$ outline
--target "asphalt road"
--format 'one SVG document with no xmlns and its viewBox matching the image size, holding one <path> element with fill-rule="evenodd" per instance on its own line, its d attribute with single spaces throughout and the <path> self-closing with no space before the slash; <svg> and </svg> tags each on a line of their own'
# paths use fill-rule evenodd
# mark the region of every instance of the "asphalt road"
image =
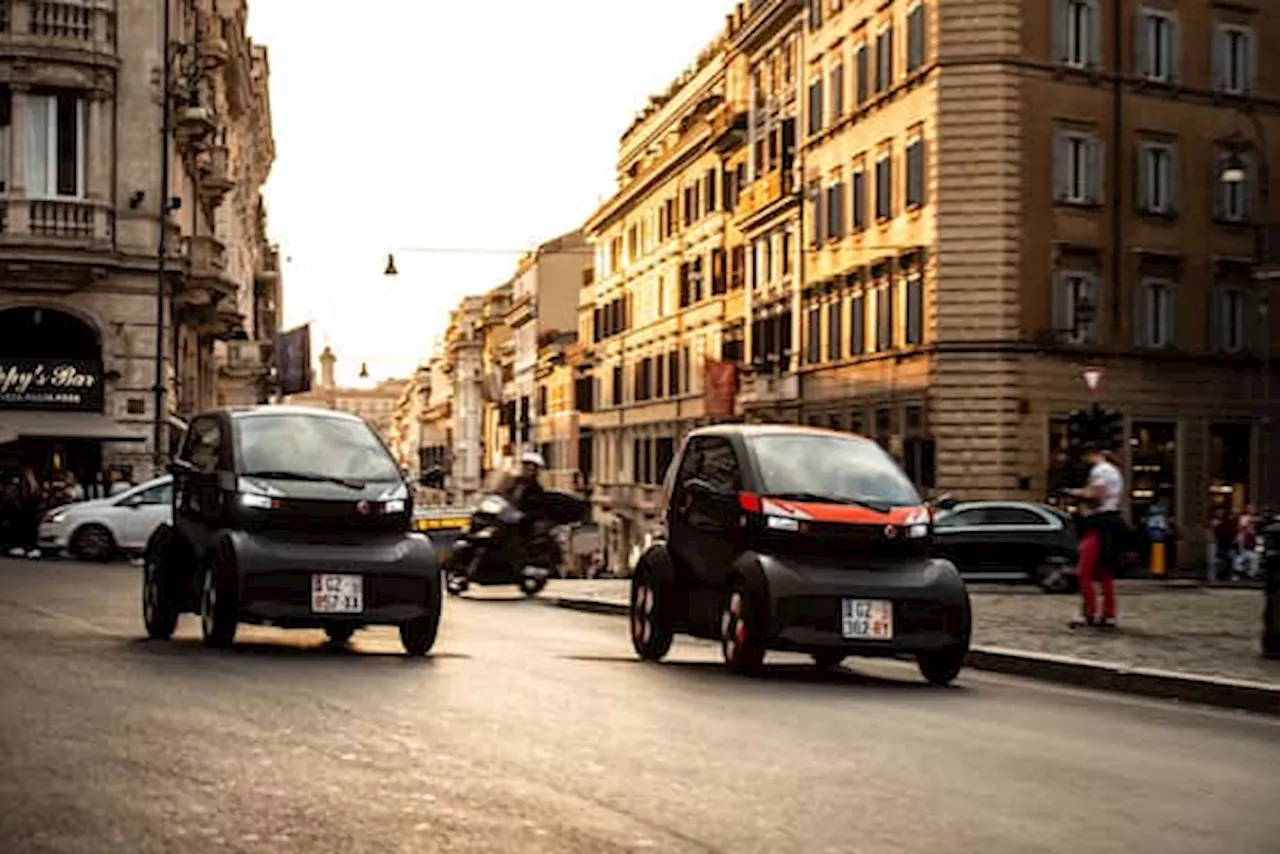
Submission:
<svg viewBox="0 0 1280 854">
<path fill-rule="evenodd" d="M 236 652 L 202 650 L 194 618 L 185 618 L 174 643 L 144 642 L 138 606 L 137 568 L 0 561 L 0 853 L 38 852 L 341 852 L 797 852 L 1038 854 L 1043 853 L 1276 854 L 1280 841 L 1280 725 L 1272 720 L 1063 689 L 970 672 L 951 689 L 929 689 L 906 664 L 855 662 L 856 671 L 819 676 L 796 659 L 782 659 L 759 681 L 723 675 L 714 647 L 678 643 L 667 666 L 637 663 L 619 618 L 568 612 L 515 598 L 449 602 L 437 650 L 429 660 L 406 660 L 392 631 L 358 633 L 349 650 L 327 650 L 319 633 L 243 628 Z"/>
</svg>

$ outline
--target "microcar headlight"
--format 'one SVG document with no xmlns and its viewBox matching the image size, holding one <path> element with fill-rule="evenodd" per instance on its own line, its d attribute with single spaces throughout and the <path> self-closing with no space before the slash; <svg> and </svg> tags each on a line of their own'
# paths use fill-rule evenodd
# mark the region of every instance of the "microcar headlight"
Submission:
<svg viewBox="0 0 1280 854">
<path fill-rule="evenodd" d="M 272 509 L 277 505 L 276 498 L 284 494 L 280 490 L 259 481 L 241 477 L 237 483 L 238 501 L 241 507 L 252 509 Z"/>
<path fill-rule="evenodd" d="M 408 497 L 408 488 L 402 483 L 387 490 L 379 496 L 378 501 L 384 503 L 383 509 L 385 513 L 391 514 L 401 513 L 405 511 Z"/>
</svg>

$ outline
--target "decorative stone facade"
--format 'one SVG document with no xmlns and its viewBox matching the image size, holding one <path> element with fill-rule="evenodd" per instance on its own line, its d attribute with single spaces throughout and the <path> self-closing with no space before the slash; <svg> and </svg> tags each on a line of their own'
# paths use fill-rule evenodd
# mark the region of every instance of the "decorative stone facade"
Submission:
<svg viewBox="0 0 1280 854">
<path fill-rule="evenodd" d="M 104 388 L 101 410 L 17 414 L 0 404 L 0 428 L 8 422 L 21 441 L 8 443 L 37 465 L 62 465 L 92 476 L 94 468 L 125 467 L 135 480 L 150 475 L 175 431 L 158 425 L 219 401 L 217 351 L 227 353 L 222 342 L 244 337 L 267 341 L 279 309 L 279 280 L 255 291 L 255 277 L 273 268 L 258 194 L 272 159 L 265 50 L 251 44 L 244 34 L 244 3 L 185 0 L 168 4 L 173 74 L 164 86 L 165 4 L 133 0 L 73 4 L 27 0 L 0 0 L 0 327 L 9 308 L 15 329 L 28 329 L 33 317 L 60 323 L 65 316 L 81 321 L 98 350 L 92 359 Z M 167 207 L 165 298 L 159 307 L 165 340 L 156 342 L 161 206 Z M 166 95 L 174 108 L 168 187 L 161 187 L 163 105 Z M 156 418 L 156 350 L 160 351 L 165 410 Z M 21 346 L 17 335 L 7 335 L 0 361 L 33 358 L 7 349 Z M 41 359 L 65 358 L 52 350 Z"/>
</svg>

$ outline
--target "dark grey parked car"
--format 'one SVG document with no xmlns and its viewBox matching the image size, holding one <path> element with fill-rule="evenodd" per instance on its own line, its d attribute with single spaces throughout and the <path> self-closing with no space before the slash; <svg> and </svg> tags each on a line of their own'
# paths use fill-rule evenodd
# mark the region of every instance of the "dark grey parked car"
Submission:
<svg viewBox="0 0 1280 854">
<path fill-rule="evenodd" d="M 972 502 L 951 504 L 937 512 L 934 529 L 936 555 L 952 560 L 966 581 L 1028 581 L 1036 583 L 1047 592 L 1068 593 L 1078 589 L 1076 566 L 1078 553 L 1075 526 L 1070 516 L 1048 505 L 1012 501 L 1008 502 Z"/>
</svg>

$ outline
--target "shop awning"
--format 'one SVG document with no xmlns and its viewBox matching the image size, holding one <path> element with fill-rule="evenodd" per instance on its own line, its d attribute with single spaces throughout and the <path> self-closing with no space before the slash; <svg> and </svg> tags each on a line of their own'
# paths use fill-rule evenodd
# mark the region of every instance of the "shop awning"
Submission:
<svg viewBox="0 0 1280 854">
<path fill-rule="evenodd" d="M 32 411 L 28 412 L 0 412 L 0 444 L 6 444 L 22 438 L 43 438 L 93 440 L 116 442 L 145 442 L 147 438 L 147 429 L 134 425 L 124 425 L 101 413 Z"/>
</svg>

